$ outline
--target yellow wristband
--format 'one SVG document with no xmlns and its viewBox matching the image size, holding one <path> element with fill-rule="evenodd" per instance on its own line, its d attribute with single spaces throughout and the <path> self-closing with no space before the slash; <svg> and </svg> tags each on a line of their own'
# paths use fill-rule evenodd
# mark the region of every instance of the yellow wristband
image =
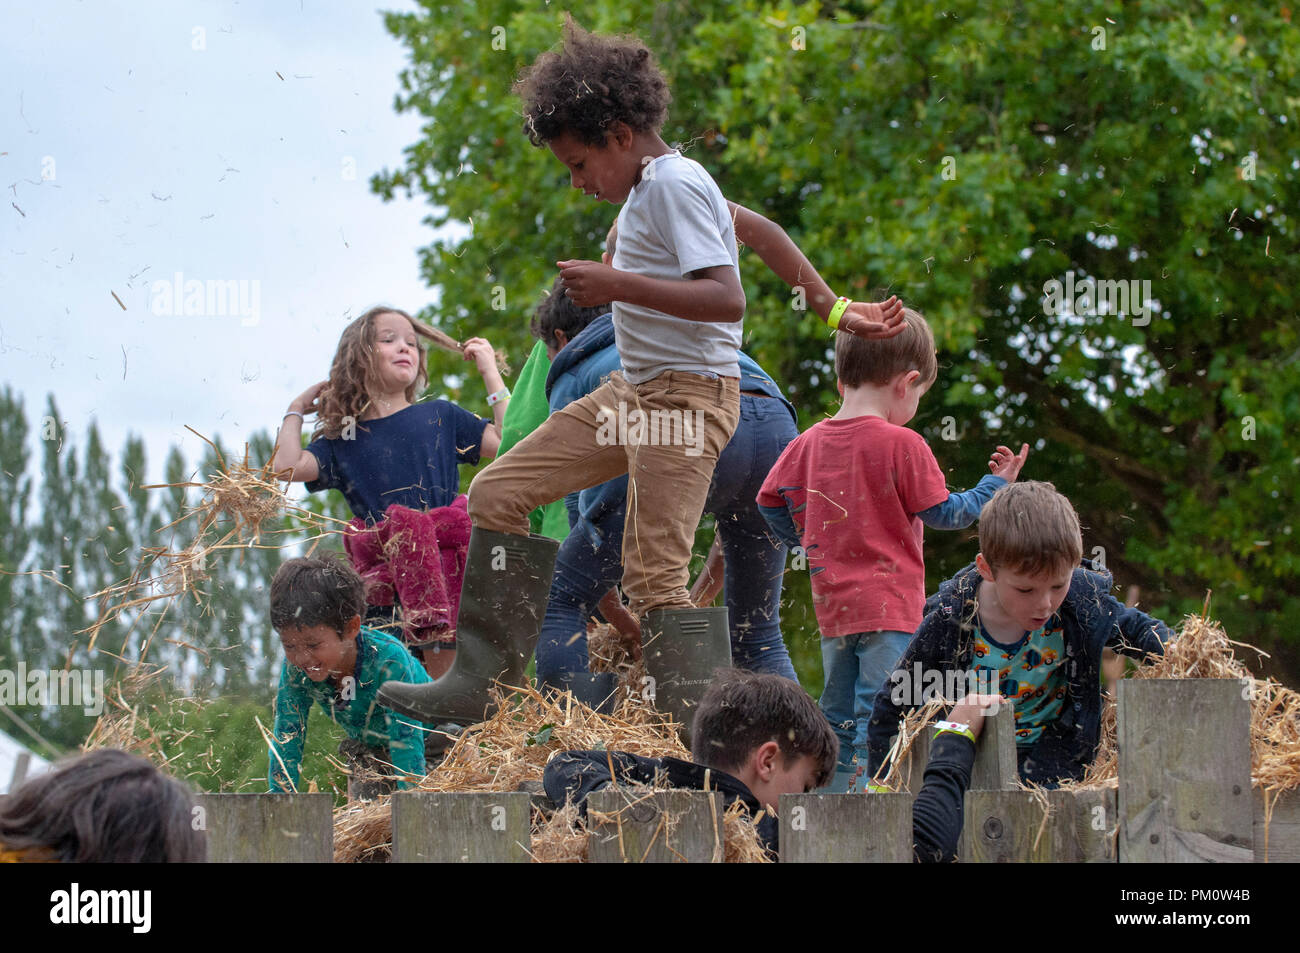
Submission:
<svg viewBox="0 0 1300 953">
<path fill-rule="evenodd" d="M 833 330 L 838 328 L 841 319 L 848 306 L 853 302 L 846 297 L 840 296 L 836 301 L 832 308 L 830 313 L 827 318 L 827 324 Z"/>
<path fill-rule="evenodd" d="M 935 738 L 943 734 L 956 734 L 967 738 L 973 743 L 977 742 L 974 733 L 966 726 L 959 726 L 952 723 L 940 723 L 935 733 Z"/>
</svg>

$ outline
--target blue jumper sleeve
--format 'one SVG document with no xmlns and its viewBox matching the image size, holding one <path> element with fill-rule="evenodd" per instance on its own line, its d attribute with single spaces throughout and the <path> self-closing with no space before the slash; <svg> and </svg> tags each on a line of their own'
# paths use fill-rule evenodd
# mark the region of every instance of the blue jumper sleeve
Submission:
<svg viewBox="0 0 1300 953">
<path fill-rule="evenodd" d="M 984 505 L 989 501 L 996 491 L 1007 484 L 1006 479 L 990 474 L 983 477 L 975 487 L 961 493 L 951 493 L 946 501 L 931 507 L 916 514 L 927 527 L 940 530 L 950 530 L 961 529 L 969 526 L 977 520 Z"/>
<path fill-rule="evenodd" d="M 801 539 L 792 517 L 787 506 L 772 507 L 759 504 L 758 508 L 774 534 L 781 542 L 792 549 L 801 545 Z"/>
</svg>

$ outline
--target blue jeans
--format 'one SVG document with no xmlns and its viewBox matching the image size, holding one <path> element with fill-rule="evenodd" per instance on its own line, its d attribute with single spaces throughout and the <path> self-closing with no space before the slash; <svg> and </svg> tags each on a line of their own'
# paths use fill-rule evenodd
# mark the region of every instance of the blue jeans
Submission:
<svg viewBox="0 0 1300 953">
<path fill-rule="evenodd" d="M 856 754 L 860 765 L 867 765 L 867 730 L 876 694 L 889 677 L 912 638 L 912 632 L 892 631 L 878 631 L 833 638 L 822 637 L 821 644 L 825 685 L 819 704 L 840 741 L 839 764 L 841 768 L 850 767 Z"/>
<path fill-rule="evenodd" d="M 725 560 L 724 597 L 729 613 L 733 663 L 737 667 L 796 678 L 780 629 L 779 611 L 787 549 L 772 536 L 756 505 L 756 496 L 773 464 L 799 431 L 781 400 L 740 394 L 740 418 L 735 432 L 718 459 L 704 511 L 714 514 Z M 536 650 L 537 679 L 556 686 L 566 684 L 568 674 L 587 672 L 586 623 L 602 596 L 622 577 L 621 557 L 626 504 L 599 513 L 594 522 L 579 522 L 559 547 L 547 610 Z"/>
</svg>

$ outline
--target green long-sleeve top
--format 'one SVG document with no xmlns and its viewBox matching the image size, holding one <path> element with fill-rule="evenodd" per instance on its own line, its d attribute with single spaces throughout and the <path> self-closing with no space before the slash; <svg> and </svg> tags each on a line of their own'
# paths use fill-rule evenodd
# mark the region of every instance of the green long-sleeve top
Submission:
<svg viewBox="0 0 1300 953">
<path fill-rule="evenodd" d="M 276 697 L 272 748 L 269 753 L 268 783 L 270 792 L 285 792 L 297 787 L 309 713 L 313 700 L 352 738 L 372 747 L 387 747 L 392 765 L 403 774 L 421 777 L 426 773 L 424 751 L 425 725 L 380 705 L 376 696 L 381 685 L 390 680 L 417 683 L 432 681 L 426 671 L 400 641 L 382 632 L 362 626 L 357 638 L 357 660 L 354 676 L 334 681 L 313 682 L 304 671 L 285 660 Z M 286 770 L 294 788 L 285 779 Z"/>
<path fill-rule="evenodd" d="M 545 388 L 550 362 L 544 343 L 538 340 L 518 377 L 503 422 L 502 437 L 497 456 L 501 456 L 536 429 L 548 418 L 550 411 Z M 569 534 L 569 517 L 563 499 L 537 507 L 529 515 L 531 531 L 561 541 Z"/>
</svg>

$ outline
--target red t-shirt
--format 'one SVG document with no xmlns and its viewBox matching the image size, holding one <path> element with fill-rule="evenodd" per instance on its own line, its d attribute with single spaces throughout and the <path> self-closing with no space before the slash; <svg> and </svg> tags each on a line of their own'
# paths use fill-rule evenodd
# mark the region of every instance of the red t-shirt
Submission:
<svg viewBox="0 0 1300 953">
<path fill-rule="evenodd" d="M 922 523 L 914 514 L 946 501 L 949 494 L 942 471 L 921 434 L 874 416 L 823 420 L 792 441 L 769 473 L 757 498 L 761 506 L 788 506 L 807 555 L 815 611 L 823 638 L 882 630 L 914 631 L 922 620 L 925 595 Z"/>
</svg>

